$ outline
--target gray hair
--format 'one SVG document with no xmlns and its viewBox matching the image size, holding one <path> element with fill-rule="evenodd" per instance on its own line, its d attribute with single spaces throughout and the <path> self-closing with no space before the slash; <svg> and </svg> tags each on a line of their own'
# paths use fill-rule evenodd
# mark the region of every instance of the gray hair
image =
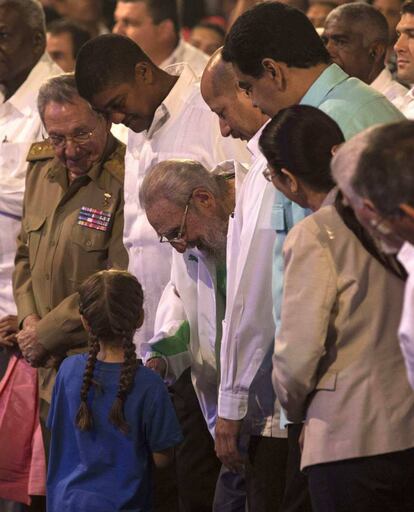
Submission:
<svg viewBox="0 0 414 512">
<path fill-rule="evenodd" d="M 331 172 L 335 181 L 341 190 L 349 197 L 350 197 L 358 204 L 362 203 L 362 198 L 355 192 L 352 186 L 352 181 L 358 165 L 360 157 L 370 142 L 371 136 L 375 127 L 371 127 L 356 135 L 339 147 L 331 162 Z"/>
<path fill-rule="evenodd" d="M 387 21 L 383 14 L 372 5 L 362 2 L 356 2 L 340 5 L 330 12 L 327 18 L 325 26 L 334 18 L 342 18 L 351 27 L 357 24 L 363 28 L 363 34 L 364 44 L 368 45 L 374 42 L 382 42 L 388 45 L 389 34 Z"/>
<path fill-rule="evenodd" d="M 193 160 L 179 159 L 174 159 L 161 162 L 152 167 L 144 179 L 140 189 L 139 196 L 141 206 L 146 210 L 159 200 L 164 199 L 170 201 L 175 205 L 184 207 L 188 201 L 194 188 L 202 187 L 210 191 L 216 197 L 222 197 L 222 192 L 220 189 L 218 175 L 211 173 L 204 168 L 201 163 Z"/>
<path fill-rule="evenodd" d="M 0 7 L 6 6 L 11 6 L 17 9 L 21 15 L 23 22 L 30 28 L 34 31 L 39 31 L 45 34 L 46 32 L 46 27 L 45 16 L 43 8 L 41 4 L 38 0 L 0 0 Z"/>
<path fill-rule="evenodd" d="M 50 102 L 54 102 L 60 104 L 73 103 L 73 99 L 79 96 L 76 84 L 74 73 L 66 73 L 49 78 L 46 82 L 44 82 L 39 91 L 37 104 L 40 117 L 44 125 L 44 113 L 47 106 Z"/>
</svg>

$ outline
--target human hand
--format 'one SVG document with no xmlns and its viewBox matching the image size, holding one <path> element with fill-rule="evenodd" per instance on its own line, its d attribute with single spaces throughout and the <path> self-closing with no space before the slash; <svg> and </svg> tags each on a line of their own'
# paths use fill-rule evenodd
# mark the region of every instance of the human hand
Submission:
<svg viewBox="0 0 414 512">
<path fill-rule="evenodd" d="M 17 316 L 13 315 L 8 315 L 0 319 L 0 346 L 5 347 L 12 347 L 16 342 L 16 335 L 18 328 Z"/>
<path fill-rule="evenodd" d="M 23 329 L 25 329 L 29 327 L 33 327 L 40 321 L 40 317 L 36 314 L 31 314 L 24 318 L 23 323 Z"/>
<path fill-rule="evenodd" d="M 153 357 L 146 362 L 145 366 L 151 369 L 160 375 L 161 378 L 164 378 L 166 372 L 167 366 L 165 360 L 161 357 Z"/>
<path fill-rule="evenodd" d="M 215 449 L 217 456 L 227 468 L 234 472 L 241 472 L 244 467 L 244 462 L 238 448 L 238 443 L 242 420 L 232 420 L 218 417 L 215 429 Z"/>
<path fill-rule="evenodd" d="M 37 332 L 35 326 L 35 322 L 22 330 L 18 333 L 17 338 L 17 342 L 22 353 L 24 358 L 34 367 L 42 366 L 46 361 L 49 358 L 50 354 L 39 342 Z"/>
</svg>

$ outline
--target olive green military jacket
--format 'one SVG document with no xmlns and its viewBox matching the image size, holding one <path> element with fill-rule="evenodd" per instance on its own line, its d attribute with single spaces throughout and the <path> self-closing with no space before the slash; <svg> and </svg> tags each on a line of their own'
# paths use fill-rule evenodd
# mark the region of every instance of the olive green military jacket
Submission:
<svg viewBox="0 0 414 512">
<path fill-rule="evenodd" d="M 29 166 L 27 175 L 21 231 L 18 237 L 13 282 L 14 295 L 17 307 L 19 324 L 30 314 L 38 314 L 41 318 L 36 328 L 40 343 L 52 353 L 64 353 L 71 349 L 85 344 L 87 337 L 80 320 L 78 290 L 79 285 L 94 272 L 112 267 L 126 269 L 128 257 L 123 245 L 123 191 L 125 146 L 111 136 L 108 142 L 107 156 L 93 166 L 87 175 L 78 178 L 69 185 L 66 168 L 54 155 L 53 149 L 45 142 L 33 144 L 28 155 Z"/>
</svg>

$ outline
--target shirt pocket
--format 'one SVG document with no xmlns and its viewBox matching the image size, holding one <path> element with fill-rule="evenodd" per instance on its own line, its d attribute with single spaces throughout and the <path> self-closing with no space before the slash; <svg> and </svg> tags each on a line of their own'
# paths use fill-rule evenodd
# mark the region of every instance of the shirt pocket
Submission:
<svg viewBox="0 0 414 512">
<path fill-rule="evenodd" d="M 286 232 L 285 211 L 283 204 L 274 204 L 272 207 L 271 214 L 270 218 L 271 228 L 277 232 Z"/>
<path fill-rule="evenodd" d="M 35 265 L 36 261 L 42 236 L 43 236 L 44 228 L 46 221 L 46 216 L 39 216 L 32 214 L 26 217 L 23 222 L 25 230 L 27 234 L 27 243 L 29 255 L 29 264 L 31 270 Z"/>
<path fill-rule="evenodd" d="M 111 232 L 109 228 L 107 232 L 101 231 L 75 224 L 72 229 L 71 237 L 72 247 L 70 258 L 72 264 L 71 279 L 76 287 L 88 277 L 98 271 L 106 269 L 108 264 L 107 260 L 109 243 Z"/>
</svg>

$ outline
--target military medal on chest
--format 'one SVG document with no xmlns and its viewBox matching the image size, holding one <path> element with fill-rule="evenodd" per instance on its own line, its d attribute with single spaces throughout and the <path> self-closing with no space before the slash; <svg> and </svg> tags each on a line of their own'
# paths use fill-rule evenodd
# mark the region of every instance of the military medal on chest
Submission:
<svg viewBox="0 0 414 512">
<path fill-rule="evenodd" d="M 101 231 L 108 231 L 111 218 L 111 213 L 107 211 L 97 209 L 84 206 L 82 206 L 79 213 L 77 223 L 82 226 Z"/>
</svg>

